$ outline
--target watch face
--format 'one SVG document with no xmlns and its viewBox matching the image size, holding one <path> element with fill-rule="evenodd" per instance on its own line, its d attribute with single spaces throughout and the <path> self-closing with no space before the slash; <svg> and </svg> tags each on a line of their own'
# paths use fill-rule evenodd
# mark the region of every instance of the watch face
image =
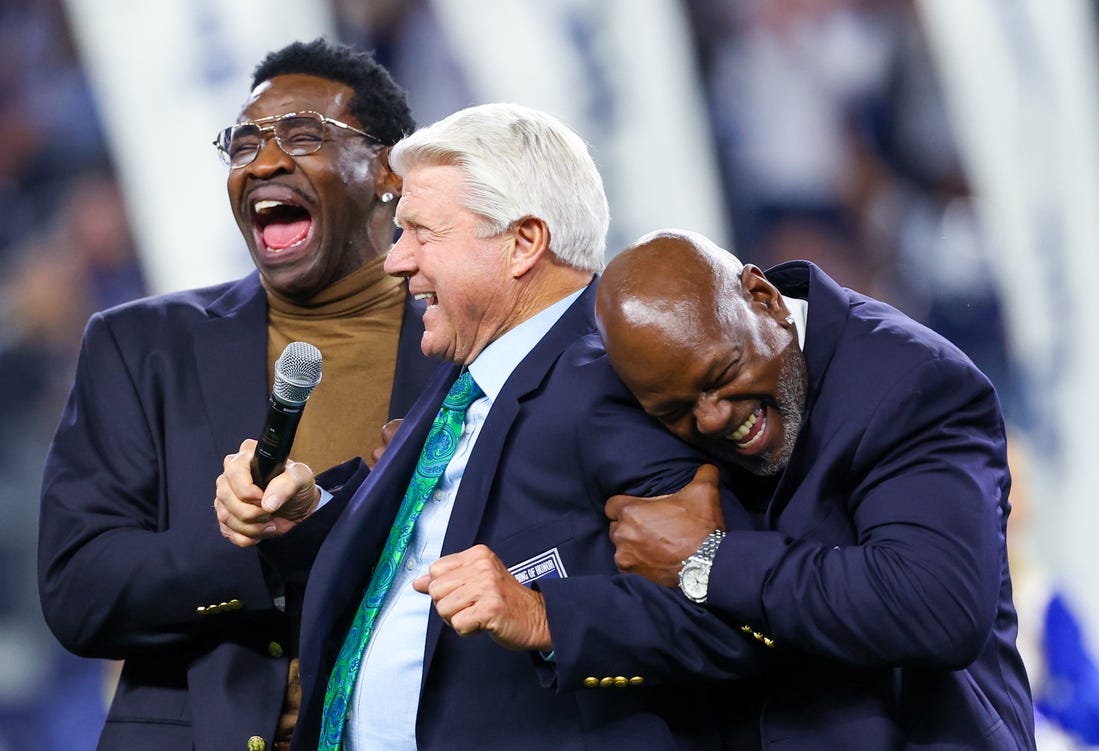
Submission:
<svg viewBox="0 0 1099 751">
<path fill-rule="evenodd" d="M 707 593 L 709 569 L 705 565 L 692 561 L 688 561 L 681 571 L 680 582 L 681 589 L 687 597 L 697 602 L 701 602 L 705 600 Z"/>
</svg>

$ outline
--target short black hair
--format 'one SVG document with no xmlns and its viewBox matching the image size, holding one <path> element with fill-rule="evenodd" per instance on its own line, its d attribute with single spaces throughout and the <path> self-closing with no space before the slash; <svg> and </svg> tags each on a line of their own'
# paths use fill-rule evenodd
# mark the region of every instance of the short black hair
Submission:
<svg viewBox="0 0 1099 751">
<path fill-rule="evenodd" d="M 279 50 L 269 53 L 253 70 L 252 88 L 276 76 L 288 74 L 303 74 L 316 76 L 348 85 L 355 92 L 350 104 L 350 111 L 359 121 L 365 130 L 387 145 L 391 145 L 415 130 L 415 123 L 409 108 L 405 92 L 393 79 L 387 69 L 377 62 L 371 52 L 357 50 L 347 45 L 330 42 L 322 37 L 309 42 L 294 42 Z"/>
</svg>

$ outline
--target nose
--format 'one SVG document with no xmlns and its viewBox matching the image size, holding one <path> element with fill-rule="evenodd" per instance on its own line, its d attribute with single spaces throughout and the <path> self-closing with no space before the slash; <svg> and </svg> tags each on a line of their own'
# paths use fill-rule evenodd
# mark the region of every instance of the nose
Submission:
<svg viewBox="0 0 1099 751">
<path fill-rule="evenodd" d="M 411 241 L 406 237 L 407 233 L 402 232 L 396 243 L 392 246 L 387 255 L 384 264 L 385 273 L 391 276 L 407 278 L 413 276 L 417 270 L 414 255 L 411 251 Z"/>
<path fill-rule="evenodd" d="M 266 132 L 262 134 L 264 139 L 261 147 L 252 162 L 242 168 L 259 177 L 267 177 L 274 174 L 292 171 L 294 167 L 294 160 L 282 150 L 277 143 L 273 132 Z"/>
<path fill-rule="evenodd" d="M 698 434 L 714 437 L 724 436 L 729 430 L 728 423 L 731 411 L 731 405 L 725 400 L 710 392 L 705 392 L 699 396 L 694 406 L 693 413 Z"/>
</svg>

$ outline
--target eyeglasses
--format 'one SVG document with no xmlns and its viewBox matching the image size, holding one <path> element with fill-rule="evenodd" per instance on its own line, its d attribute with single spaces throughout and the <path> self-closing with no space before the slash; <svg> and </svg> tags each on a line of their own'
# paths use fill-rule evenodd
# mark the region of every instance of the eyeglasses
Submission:
<svg viewBox="0 0 1099 751">
<path fill-rule="evenodd" d="M 287 155 L 296 157 L 314 154 L 320 150 L 325 140 L 325 126 L 332 125 L 365 137 L 378 144 L 383 143 L 372 135 L 347 124 L 327 117 L 316 111 L 304 111 L 283 114 L 235 124 L 222 130 L 213 141 L 223 161 L 233 169 L 244 167 L 254 160 L 265 144 L 269 134 L 273 134 L 278 147 Z"/>
</svg>

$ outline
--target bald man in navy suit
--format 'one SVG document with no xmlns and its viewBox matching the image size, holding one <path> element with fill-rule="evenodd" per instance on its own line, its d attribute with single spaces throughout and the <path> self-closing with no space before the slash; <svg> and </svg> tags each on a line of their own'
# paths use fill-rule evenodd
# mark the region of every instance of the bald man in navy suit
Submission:
<svg viewBox="0 0 1099 751">
<path fill-rule="evenodd" d="M 596 310 L 612 366 L 647 411 L 674 434 L 705 452 L 754 518 L 754 530 L 737 523 L 713 525 L 720 508 L 714 469 L 678 494 L 657 501 L 615 496 L 607 504 L 620 566 L 682 593 L 773 647 L 776 664 L 764 679 L 739 685 L 726 725 L 732 747 L 807 750 L 1033 751 L 1033 711 L 1028 681 L 1015 643 L 1017 628 L 1005 542 L 1009 486 L 1004 425 L 993 385 L 956 346 L 887 305 L 840 286 L 812 263 L 792 261 L 762 273 L 694 232 L 662 231 L 646 236 L 611 260 L 600 285 Z"/>
</svg>

